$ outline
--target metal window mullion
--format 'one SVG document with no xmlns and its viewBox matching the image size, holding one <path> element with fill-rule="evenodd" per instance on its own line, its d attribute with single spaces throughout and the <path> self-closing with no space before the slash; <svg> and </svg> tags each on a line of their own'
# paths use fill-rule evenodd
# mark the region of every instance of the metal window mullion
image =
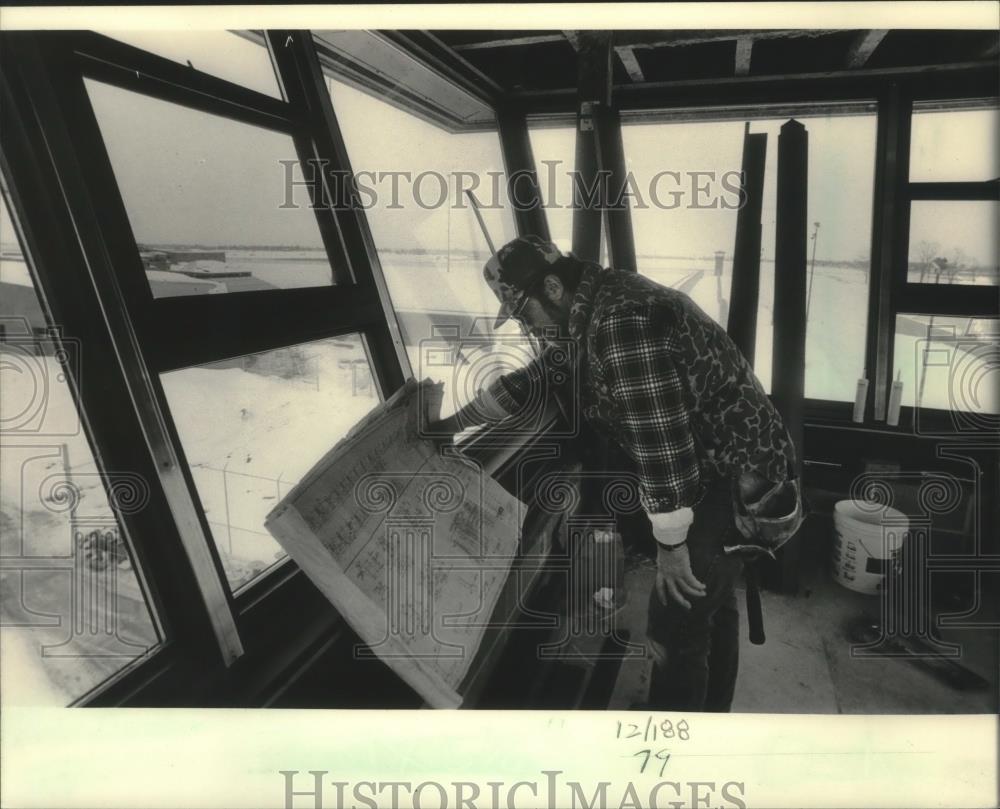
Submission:
<svg viewBox="0 0 1000 809">
<path fill-rule="evenodd" d="M 284 94 L 310 131 L 313 153 L 329 170 L 326 174 L 347 183 L 346 189 L 331 188 L 328 197 L 337 203 L 331 209 L 354 280 L 358 285 L 375 287 L 381 308 L 381 319 L 365 331 L 377 381 L 384 396 L 397 389 L 411 372 L 409 361 L 374 242 L 355 183 L 346 146 L 336 117 L 310 31 L 267 31 L 266 35 Z"/>
<path fill-rule="evenodd" d="M 379 301 L 372 287 L 350 285 L 325 287 L 166 298 L 154 301 L 146 313 L 145 329 L 150 332 L 172 333 L 174 324 L 185 323 L 184 334 L 175 334 L 175 339 L 159 341 L 147 349 L 147 361 L 156 372 L 160 373 L 214 361 L 267 351 L 367 329 L 379 319 Z M 294 312 L 294 319 L 275 321 L 274 311 Z"/>
<path fill-rule="evenodd" d="M 128 308 L 128 296 L 116 272 L 115 257 L 121 258 L 121 242 L 107 242 L 108 232 L 98 214 L 107 218 L 116 206 L 95 202 L 82 162 L 87 161 L 92 176 L 95 167 L 92 153 L 77 154 L 81 144 L 93 145 L 100 136 L 94 119 L 86 120 L 74 115 L 72 131 L 65 114 L 81 109 L 82 77 L 73 74 L 75 62 L 64 60 L 65 53 L 57 47 L 36 47 L 34 38 L 16 52 L 21 75 L 31 74 L 29 94 L 59 185 L 58 194 L 70 218 L 86 266 L 95 303 L 112 344 L 116 362 L 150 457 L 156 479 L 148 481 L 151 486 L 158 484 L 175 523 L 178 536 L 193 573 L 193 582 L 202 600 L 223 661 L 228 665 L 244 652 L 216 554 L 187 485 L 168 432 L 156 392 L 142 354 L 138 333 Z M 124 227 L 134 248 L 126 217 L 113 230 L 120 236 Z M 59 295 L 59 284 L 52 278 L 48 286 L 51 294 Z M 160 588 L 176 586 L 160 580 Z M 157 571 L 145 571 L 146 575 L 155 578 Z"/>
<path fill-rule="evenodd" d="M 608 186 L 602 173 L 596 127 L 596 121 L 611 101 L 611 32 L 577 32 L 577 70 L 575 156 L 574 160 L 575 180 L 581 185 L 574 188 L 572 247 L 573 254 L 586 261 L 600 262 L 602 232 L 605 221 L 603 205 Z M 585 197 L 585 190 L 596 189 L 596 205 Z"/>
<path fill-rule="evenodd" d="M 518 236 L 535 235 L 547 241 L 551 239 L 549 227 L 541 196 L 536 166 L 525 116 L 518 111 L 500 108 L 496 110 L 498 135 L 510 194 Z M 514 178 L 522 181 L 515 185 Z"/>
<path fill-rule="evenodd" d="M 296 123 L 293 108 L 285 101 L 180 64 L 172 60 L 92 32 L 69 32 L 50 35 L 63 39 L 67 47 L 74 52 L 81 71 L 85 76 L 158 99 L 250 124 L 289 133 Z"/>
<path fill-rule="evenodd" d="M 994 201 L 1000 199 L 1000 179 L 980 182 L 909 182 L 907 189 L 907 196 L 910 201 Z"/>
<path fill-rule="evenodd" d="M 630 198 L 627 193 L 628 170 L 626 165 L 620 116 L 613 107 L 609 107 L 598 111 L 594 121 L 595 131 L 595 144 L 598 157 L 599 169 L 607 174 L 609 199 L 604 219 L 606 227 L 609 263 L 617 269 L 637 272 L 633 223 L 630 208 Z M 615 205 L 619 197 L 623 198 L 621 204 Z"/>
<path fill-rule="evenodd" d="M 1000 297 L 996 286 L 988 286 L 953 284 L 908 284 L 900 290 L 895 299 L 896 312 L 953 317 L 994 318 L 1000 315 Z"/>
<path fill-rule="evenodd" d="M 900 290 L 900 252 L 904 255 L 901 263 L 905 266 L 905 242 L 908 225 L 908 204 L 904 193 L 908 176 L 910 116 L 911 101 L 899 85 L 894 82 L 879 96 L 877 118 L 877 146 L 873 211 L 871 276 L 869 286 L 869 311 L 866 344 L 866 366 L 869 378 L 874 380 L 874 389 L 870 407 L 866 409 L 866 416 L 874 421 L 884 421 L 889 387 L 891 383 L 896 307 L 896 296 Z"/>
<path fill-rule="evenodd" d="M 301 129 L 293 137 L 298 158 L 304 174 L 309 170 L 308 188 L 312 207 L 331 268 L 332 281 L 336 286 L 356 283 L 350 258 L 333 208 L 337 203 L 336 195 L 340 192 L 330 184 L 330 177 L 326 169 L 325 158 L 318 153 L 315 142 L 308 129 Z"/>
</svg>

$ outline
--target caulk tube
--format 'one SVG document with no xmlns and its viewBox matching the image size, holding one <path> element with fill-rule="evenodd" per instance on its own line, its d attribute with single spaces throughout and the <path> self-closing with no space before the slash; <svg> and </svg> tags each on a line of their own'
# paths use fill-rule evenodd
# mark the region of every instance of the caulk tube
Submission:
<svg viewBox="0 0 1000 809">
<path fill-rule="evenodd" d="M 869 382 L 864 374 L 867 374 L 865 369 L 862 378 L 858 378 L 852 418 L 855 423 L 863 423 Z"/>
<path fill-rule="evenodd" d="M 887 420 L 887 424 L 891 426 L 897 426 L 899 422 L 903 384 L 900 378 L 901 371 L 898 371 L 896 380 L 892 383 L 888 405 Z"/>
</svg>

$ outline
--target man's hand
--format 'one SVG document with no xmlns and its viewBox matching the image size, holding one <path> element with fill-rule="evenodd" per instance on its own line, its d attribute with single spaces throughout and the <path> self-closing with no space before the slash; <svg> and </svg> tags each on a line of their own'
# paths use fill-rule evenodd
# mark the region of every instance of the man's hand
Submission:
<svg viewBox="0 0 1000 809">
<path fill-rule="evenodd" d="M 691 609 L 691 604 L 686 597 L 703 597 L 706 593 L 705 585 L 694 576 L 691 567 L 688 547 L 685 545 L 671 551 L 658 548 L 657 563 L 657 573 L 655 585 L 660 598 L 665 604 L 668 596 L 685 609 Z"/>
<path fill-rule="evenodd" d="M 421 438 L 429 440 L 437 445 L 451 443 L 457 430 L 457 425 L 452 424 L 450 419 L 432 421 L 432 414 L 439 412 L 441 391 L 438 386 L 428 380 L 417 382 L 411 378 L 406 384 L 410 389 L 408 404 L 408 419 L 411 430 Z"/>
</svg>

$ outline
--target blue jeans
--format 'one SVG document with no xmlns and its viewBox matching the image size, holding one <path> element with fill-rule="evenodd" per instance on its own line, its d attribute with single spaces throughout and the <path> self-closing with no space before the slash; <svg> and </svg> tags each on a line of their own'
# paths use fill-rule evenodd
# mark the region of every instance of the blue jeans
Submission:
<svg viewBox="0 0 1000 809">
<path fill-rule="evenodd" d="M 658 710 L 724 712 L 730 711 L 738 669 L 739 623 L 735 586 L 744 565 L 740 557 L 723 553 L 723 544 L 736 544 L 742 539 L 735 525 L 731 490 L 727 482 L 712 487 L 694 510 L 694 519 L 687 538 L 693 574 L 706 585 L 706 595 L 699 598 L 687 596 L 692 605 L 689 611 L 669 598 L 663 603 L 654 585 L 649 599 L 647 639 L 653 662 L 648 707 Z"/>
</svg>

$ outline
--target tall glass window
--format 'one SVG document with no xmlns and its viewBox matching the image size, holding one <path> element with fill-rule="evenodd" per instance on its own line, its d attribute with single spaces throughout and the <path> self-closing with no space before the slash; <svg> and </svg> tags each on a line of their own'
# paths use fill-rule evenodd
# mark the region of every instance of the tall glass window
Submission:
<svg viewBox="0 0 1000 809">
<path fill-rule="evenodd" d="M 574 126 L 545 127 L 531 126 L 528 132 L 538 176 L 541 198 L 552 240 L 565 254 L 572 251 L 575 154 L 576 132 Z M 602 228 L 599 264 L 605 266 L 608 262 L 607 240 Z"/>
<path fill-rule="evenodd" d="M 546 127 L 531 126 L 529 130 L 530 142 L 537 171 L 541 196 L 552 240 L 564 253 L 572 250 L 572 213 L 573 194 L 572 173 L 574 168 L 576 132 L 574 126 Z"/>
<path fill-rule="evenodd" d="M 447 414 L 464 404 L 489 377 L 526 363 L 532 355 L 530 346 L 511 321 L 499 332 L 492 327 L 499 304 L 483 278 L 482 268 L 491 253 L 465 191 L 470 190 L 480 204 L 483 220 L 495 248 L 517 235 L 507 195 L 502 155 L 497 131 L 450 132 L 352 86 L 330 78 L 331 97 L 355 173 L 393 305 L 415 375 L 444 381 L 446 387 L 442 413 Z"/>
<path fill-rule="evenodd" d="M 722 326 L 727 324 L 739 197 L 733 192 L 741 167 L 744 126 L 742 121 L 625 124 L 623 134 L 627 164 L 642 198 L 632 195 L 632 214 L 639 271 L 662 284 L 681 290 Z M 851 401 L 864 365 L 876 127 L 874 115 L 815 117 L 802 119 L 809 134 L 807 294 L 806 397 L 823 400 Z M 752 120 L 750 133 L 768 133 L 762 220 L 762 246 L 755 371 L 766 389 L 770 389 L 772 356 L 775 222 L 778 137 L 783 120 Z"/>
<path fill-rule="evenodd" d="M 0 500 L 0 690 L 3 705 L 68 705 L 135 661 L 145 657 L 161 642 L 127 542 L 109 502 L 109 491 L 120 509 L 142 508 L 149 491 L 143 480 L 124 474 L 107 475 L 95 459 L 67 379 L 67 369 L 86 364 L 76 341 L 59 339 L 41 305 L 4 201 L 0 201 Z"/>
<path fill-rule="evenodd" d="M 88 79 L 86 84 L 140 253 L 154 298 L 332 285 L 333 275 L 290 136 L 229 120 Z"/>
<path fill-rule="evenodd" d="M 1000 321 L 995 319 L 899 314 L 896 318 L 894 349 L 894 379 L 902 383 L 901 405 L 907 407 L 960 411 L 977 414 L 1000 414 Z"/>
<path fill-rule="evenodd" d="M 994 106 L 990 108 L 966 110 L 913 111 L 911 127 L 910 162 L 909 178 L 911 182 L 946 182 L 991 180 L 1000 177 L 1000 151 L 996 148 L 1000 139 L 1000 109 Z"/>
<path fill-rule="evenodd" d="M 705 123 L 633 124 L 622 126 L 627 169 L 635 179 L 631 205 L 638 271 L 659 283 L 686 293 L 696 304 L 723 326 L 726 322 L 739 197 L 722 185 L 725 177 L 728 185 L 738 188 L 743 132 L 742 122 L 709 122 Z"/>
<path fill-rule="evenodd" d="M 163 388 L 204 510 L 230 586 L 235 591 L 286 557 L 284 552 L 264 527 L 265 516 L 331 447 L 379 401 L 362 337 L 351 334 L 177 370 L 161 375 Z"/>
<path fill-rule="evenodd" d="M 136 30 L 114 31 L 100 30 L 101 34 L 198 70 L 277 98 L 282 97 L 267 48 L 235 31 L 166 31 Z"/>
<path fill-rule="evenodd" d="M 806 398 L 833 401 L 854 401 L 857 379 L 869 373 L 864 366 L 871 253 L 871 230 L 874 183 L 876 120 L 874 114 L 802 118 L 808 134 L 807 283 Z M 778 138 L 783 120 L 751 122 L 751 132 L 768 132 L 762 241 L 761 292 L 756 350 L 761 380 L 770 388 L 773 324 L 774 252 L 778 148 Z"/>
<path fill-rule="evenodd" d="M 912 283 L 954 284 L 988 286 L 1000 286 L 1000 259 L 996 230 L 1000 215 L 1000 203 L 993 201 L 965 200 L 911 201 L 910 218 L 909 258 L 907 280 Z"/>
</svg>

